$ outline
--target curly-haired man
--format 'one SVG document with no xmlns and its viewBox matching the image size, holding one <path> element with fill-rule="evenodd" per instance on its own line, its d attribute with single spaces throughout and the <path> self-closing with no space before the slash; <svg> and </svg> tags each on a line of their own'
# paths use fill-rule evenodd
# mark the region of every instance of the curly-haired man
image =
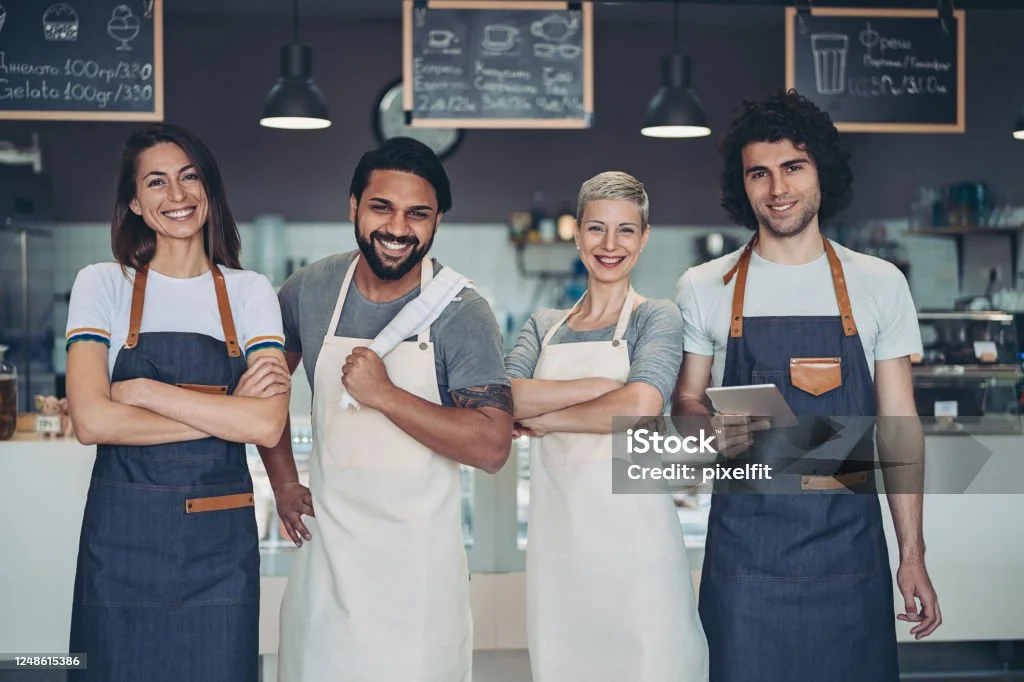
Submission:
<svg viewBox="0 0 1024 682">
<path fill-rule="evenodd" d="M 722 467 L 753 460 L 771 467 L 770 479 L 716 485 L 710 513 L 699 608 L 708 641 L 711 682 L 787 681 L 812 682 L 898 682 L 895 620 L 915 623 L 910 634 L 921 639 L 942 623 L 937 600 L 924 563 L 921 482 L 924 443 L 913 397 L 910 356 L 922 350 L 916 311 L 905 276 L 892 264 L 848 249 L 823 237 L 821 226 L 849 204 L 853 174 L 830 117 L 793 90 L 746 103 L 720 144 L 722 204 L 732 219 L 755 232 L 745 248 L 688 270 L 680 280 L 677 298 L 685 323 L 684 359 L 673 401 L 673 414 L 706 420 L 711 414 L 704 391 L 710 386 L 776 385 L 801 423 L 787 435 L 759 417 L 717 414 L 710 418 Z M 875 421 L 881 458 L 913 465 L 889 469 L 883 477 L 899 545 L 898 587 L 905 601 L 905 613 L 894 615 L 892 579 L 873 464 Z M 828 424 L 827 438 L 811 427 Z"/>
</svg>

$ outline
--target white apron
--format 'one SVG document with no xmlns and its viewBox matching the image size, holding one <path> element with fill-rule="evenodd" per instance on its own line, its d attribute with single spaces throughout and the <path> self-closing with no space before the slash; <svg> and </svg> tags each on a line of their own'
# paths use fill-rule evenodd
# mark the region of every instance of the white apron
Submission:
<svg viewBox="0 0 1024 682">
<path fill-rule="evenodd" d="M 472 637 L 467 560 L 462 536 L 459 464 L 430 451 L 372 408 L 343 409 L 341 370 L 353 348 L 370 345 L 370 340 L 334 336 L 359 257 L 347 272 L 314 370 L 313 451 L 310 462 L 310 485 L 316 517 L 305 519 L 313 537 L 297 551 L 281 606 L 280 682 L 467 682 L 471 679 Z M 432 403 L 441 404 L 428 326 L 414 342 L 402 342 L 382 359 L 393 384 Z M 422 263 L 421 291 L 430 282 L 434 271 L 429 258 Z"/>
<path fill-rule="evenodd" d="M 612 494 L 612 435 L 553 433 L 531 440 L 530 493 L 527 558 L 527 605 L 528 643 L 534 682 L 702 682 L 707 679 L 707 645 L 698 617 L 681 525 L 670 494 Z M 601 377 L 627 382 L 631 365 L 624 337 L 636 296 L 631 288 L 611 341 L 550 344 L 551 338 L 572 312 L 567 313 L 544 337 L 534 379 L 561 380 Z"/>
</svg>

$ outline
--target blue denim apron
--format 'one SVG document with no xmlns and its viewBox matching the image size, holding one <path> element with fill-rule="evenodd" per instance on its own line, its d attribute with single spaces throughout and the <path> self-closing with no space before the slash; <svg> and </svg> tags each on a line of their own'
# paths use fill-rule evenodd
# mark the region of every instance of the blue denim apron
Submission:
<svg viewBox="0 0 1024 682">
<path fill-rule="evenodd" d="M 83 519 L 74 592 L 69 651 L 88 655 L 88 669 L 71 672 L 71 682 L 176 682 L 254 682 L 258 679 L 259 553 L 251 482 L 244 445 L 212 437 L 200 440 L 151 446 L 98 445 Z M 135 276 L 128 338 L 114 365 L 112 382 L 143 377 L 200 391 L 232 393 L 247 365 L 238 345 L 222 273 L 213 265 L 213 276 L 226 342 L 198 333 L 159 332 L 139 333 L 146 282 L 144 270 Z"/>
<path fill-rule="evenodd" d="M 765 463 L 790 472 L 761 483 L 749 482 L 716 486 L 712 500 L 698 607 L 709 644 L 710 682 L 895 682 L 899 679 L 892 580 L 873 470 L 850 471 L 836 451 L 871 462 L 873 428 L 827 442 L 828 457 L 794 462 L 785 440 L 771 431 L 759 433 L 751 450 L 739 458 Z M 876 403 L 873 382 L 853 318 L 842 267 L 829 241 L 824 241 L 841 316 L 743 317 L 743 298 L 754 236 L 725 282 L 736 276 L 723 386 L 775 383 L 803 425 L 817 417 L 875 417 Z"/>
</svg>

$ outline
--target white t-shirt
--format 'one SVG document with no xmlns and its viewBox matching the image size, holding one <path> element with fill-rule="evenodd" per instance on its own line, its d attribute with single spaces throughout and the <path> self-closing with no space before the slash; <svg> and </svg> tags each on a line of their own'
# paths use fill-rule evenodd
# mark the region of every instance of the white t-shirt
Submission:
<svg viewBox="0 0 1024 682">
<path fill-rule="evenodd" d="M 843 267 L 854 318 L 872 377 L 875 362 L 923 352 L 916 308 L 905 277 L 894 265 L 881 259 L 856 252 L 831 242 Z M 712 261 L 691 268 L 678 280 L 676 300 L 684 321 L 684 352 L 714 357 L 712 369 L 712 386 L 720 386 L 723 380 L 733 294 L 737 276 L 724 286 L 722 278 L 736 263 L 742 253 L 740 249 Z M 812 262 L 801 265 L 781 265 L 766 260 L 754 252 L 751 256 L 744 296 L 744 316 L 838 316 L 839 310 L 827 257 L 824 253 Z"/>
<path fill-rule="evenodd" d="M 127 278 L 117 263 L 101 263 L 88 266 L 79 271 L 71 292 L 66 337 L 68 345 L 87 338 L 108 344 L 108 374 L 112 374 L 115 362 L 128 334 L 134 277 L 134 270 L 127 267 Z M 225 340 L 211 271 L 194 278 L 173 278 L 149 270 L 140 332 L 190 332 L 208 335 L 221 341 Z M 246 355 L 258 349 L 273 347 L 283 349 L 282 319 L 276 294 L 268 279 L 259 273 L 219 266 L 224 278 L 238 341 Z"/>
</svg>

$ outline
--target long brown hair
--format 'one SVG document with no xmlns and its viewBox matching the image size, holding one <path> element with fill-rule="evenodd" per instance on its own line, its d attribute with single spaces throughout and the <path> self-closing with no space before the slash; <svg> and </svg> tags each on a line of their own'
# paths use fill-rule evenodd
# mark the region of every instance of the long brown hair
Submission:
<svg viewBox="0 0 1024 682">
<path fill-rule="evenodd" d="M 139 155 L 144 151 L 161 143 L 173 143 L 183 151 L 195 168 L 205 189 L 209 208 L 204 231 L 204 251 L 213 263 L 236 269 L 241 269 L 239 258 L 241 248 L 239 232 L 229 206 L 219 169 L 209 149 L 194 134 L 179 126 L 161 123 L 151 125 L 132 134 L 125 143 L 116 190 L 116 200 L 111 228 L 111 241 L 114 258 L 123 267 L 131 267 L 137 270 L 145 268 L 152 259 L 156 248 L 156 234 L 140 216 L 131 211 L 130 204 L 135 197 Z"/>
</svg>

